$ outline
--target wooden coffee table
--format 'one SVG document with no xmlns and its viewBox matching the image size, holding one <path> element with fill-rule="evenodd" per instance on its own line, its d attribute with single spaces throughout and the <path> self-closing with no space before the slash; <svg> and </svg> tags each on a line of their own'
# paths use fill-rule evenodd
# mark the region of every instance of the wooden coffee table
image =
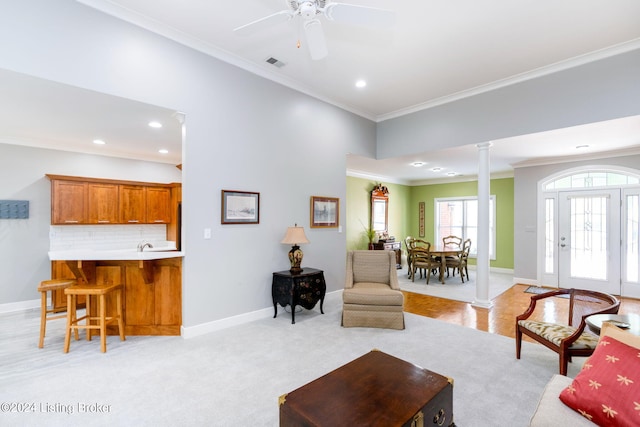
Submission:
<svg viewBox="0 0 640 427">
<path fill-rule="evenodd" d="M 602 326 L 603 322 L 611 322 L 632 334 L 640 336 L 640 315 L 634 314 L 625 314 L 621 315 L 607 314 L 596 314 L 598 315 L 593 315 L 586 318 L 586 322 L 589 328 L 595 333 L 599 334 Z"/>
<path fill-rule="evenodd" d="M 280 397 L 280 426 L 378 426 L 382 427 L 419 425 L 454 426 L 452 409 L 453 389 L 453 381 L 443 376 L 379 351 L 374 350 L 341 367 L 295 390 Z"/>
</svg>

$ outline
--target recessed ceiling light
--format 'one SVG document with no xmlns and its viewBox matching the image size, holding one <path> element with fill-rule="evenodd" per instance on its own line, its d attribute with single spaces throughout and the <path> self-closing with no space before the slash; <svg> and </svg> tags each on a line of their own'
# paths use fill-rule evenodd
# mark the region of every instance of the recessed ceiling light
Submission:
<svg viewBox="0 0 640 427">
<path fill-rule="evenodd" d="M 167 154 L 169 151 L 166 149 L 159 149 L 158 152 L 162 154 Z"/>
<path fill-rule="evenodd" d="M 589 145 L 588 144 L 584 144 L 582 145 L 578 145 L 574 148 L 578 149 L 582 149 L 589 148 Z"/>
<path fill-rule="evenodd" d="M 362 88 L 366 87 L 367 84 L 366 81 L 362 80 L 357 80 L 355 84 L 357 88 Z"/>
<path fill-rule="evenodd" d="M 94 141 L 93 139 L 93 143 L 99 145 L 104 145 L 107 143 L 104 141 L 99 139 L 95 139 Z"/>
<path fill-rule="evenodd" d="M 455 172 L 449 172 L 445 175 L 450 176 L 455 176 L 458 174 Z"/>
<path fill-rule="evenodd" d="M 431 171 L 436 172 L 438 172 L 442 170 L 442 168 L 440 167 L 435 167 L 431 169 Z"/>
<path fill-rule="evenodd" d="M 424 162 L 416 161 L 417 162 L 413 162 L 411 165 L 415 167 L 420 167 L 424 165 L 425 164 Z"/>
<path fill-rule="evenodd" d="M 148 123 L 149 126 L 153 128 L 161 128 L 162 126 L 163 125 L 159 122 L 155 121 L 152 121 Z"/>
</svg>

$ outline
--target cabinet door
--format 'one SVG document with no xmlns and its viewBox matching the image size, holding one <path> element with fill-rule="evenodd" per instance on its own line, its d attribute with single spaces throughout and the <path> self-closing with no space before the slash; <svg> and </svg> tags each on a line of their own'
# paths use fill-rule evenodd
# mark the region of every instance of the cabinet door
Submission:
<svg viewBox="0 0 640 427">
<path fill-rule="evenodd" d="M 52 215 L 51 220 L 52 224 L 83 224 L 87 222 L 87 184 L 83 182 L 56 180 L 52 182 Z"/>
<path fill-rule="evenodd" d="M 171 193 L 170 188 L 160 187 L 146 187 L 146 201 L 147 205 L 146 214 L 146 222 L 159 224 L 162 223 L 167 224 L 171 222 Z"/>
<path fill-rule="evenodd" d="M 123 185 L 120 188 L 120 205 L 119 209 L 120 213 L 120 222 L 125 224 L 130 223 L 142 223 L 146 222 L 146 206 L 145 187 L 141 186 Z"/>
<path fill-rule="evenodd" d="M 119 190 L 118 185 L 112 184 L 88 183 L 88 223 L 93 224 L 101 224 L 118 223 L 118 199 Z"/>
</svg>

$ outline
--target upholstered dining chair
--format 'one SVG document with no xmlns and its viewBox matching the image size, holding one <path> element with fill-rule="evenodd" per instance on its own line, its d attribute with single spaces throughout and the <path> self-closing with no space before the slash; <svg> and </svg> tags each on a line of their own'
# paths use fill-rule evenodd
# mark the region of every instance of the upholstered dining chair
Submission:
<svg viewBox="0 0 640 427">
<path fill-rule="evenodd" d="M 411 273 L 412 269 L 411 264 L 411 255 L 410 253 L 412 242 L 415 239 L 411 236 L 408 236 L 404 238 L 406 252 L 407 254 L 406 258 L 407 260 L 407 273 L 408 277 L 411 277 Z"/>
<path fill-rule="evenodd" d="M 468 260 L 471 247 L 471 239 L 466 239 L 462 244 L 460 252 L 455 256 L 445 258 L 445 262 L 447 271 L 447 276 L 449 276 L 449 269 L 453 269 L 453 276 L 455 277 L 456 270 L 459 271 L 462 282 L 463 284 L 466 276 L 468 280 Z"/>
<path fill-rule="evenodd" d="M 422 271 L 425 271 L 426 283 L 429 284 L 430 277 L 432 273 L 438 273 L 442 262 L 438 258 L 432 255 L 430 251 L 431 245 L 429 242 L 425 242 L 424 246 L 414 248 L 411 250 L 412 256 L 412 272 L 411 277 L 413 283 L 415 280 L 416 271 L 420 270 L 421 274 L 420 276 L 422 279 Z"/>
<path fill-rule="evenodd" d="M 345 287 L 343 291 L 342 327 L 366 327 L 396 329 L 405 329 L 403 310 L 404 297 L 400 289 L 397 276 L 395 251 L 375 251 L 357 250 L 348 252 L 347 257 Z"/>
<path fill-rule="evenodd" d="M 620 303 L 616 297 L 606 293 L 571 288 L 573 289 L 560 289 L 532 296 L 528 309 L 522 314 L 516 317 L 516 358 L 520 360 L 521 352 L 521 343 L 523 334 L 528 336 L 559 354 L 559 371 L 560 375 L 566 375 L 569 362 L 573 356 L 580 357 L 587 357 L 593 353 L 598 342 L 598 336 L 594 335 L 585 329 L 587 317 L 596 314 L 617 314 Z M 558 298 L 555 304 L 561 304 L 563 311 L 566 304 L 567 318 L 556 322 L 546 322 L 543 315 L 545 299 Z"/>
<path fill-rule="evenodd" d="M 445 246 L 462 248 L 463 239 L 460 237 L 454 235 L 450 235 L 442 238 L 444 247 Z"/>
</svg>

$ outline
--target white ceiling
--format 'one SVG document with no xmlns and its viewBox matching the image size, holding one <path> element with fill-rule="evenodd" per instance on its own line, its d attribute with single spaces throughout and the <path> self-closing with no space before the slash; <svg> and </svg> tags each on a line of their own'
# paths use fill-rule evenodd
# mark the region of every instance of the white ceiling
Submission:
<svg viewBox="0 0 640 427">
<path fill-rule="evenodd" d="M 238 36 L 232 29 L 289 7 L 286 0 L 246 0 L 233 2 L 202 0 L 77 0 L 85 4 L 195 48 L 238 66 L 331 103 L 375 121 L 380 121 L 462 97 L 640 47 L 640 0 L 539 0 L 535 1 L 473 0 L 441 1 L 429 0 L 343 0 L 347 3 L 395 11 L 395 25 L 387 29 L 373 29 L 322 20 L 329 53 L 325 59 L 313 62 L 309 57 L 298 19 L 281 23 L 250 36 Z M 494 142 L 491 151 L 491 172 L 509 172 L 515 163 L 553 161 L 576 153 L 575 145 L 590 144 L 590 152 L 640 148 L 640 122 L 636 117 L 622 120 Z M 475 147 L 463 147 L 439 153 L 426 153 L 408 158 L 377 160 L 348 157 L 349 170 L 409 183 L 446 178 L 444 172 L 455 172 L 466 177 L 476 175 L 477 155 Z M 271 56 L 286 64 L 279 68 L 264 62 Z M 81 114 L 91 108 L 73 112 L 76 122 L 88 123 Z M 358 78 L 368 82 L 363 90 L 353 85 Z M 408 164 L 414 161 L 428 162 L 425 166 L 416 169 Z M 528 153 L 519 142 L 533 142 L 524 146 L 540 148 Z M 427 169 L 436 166 L 444 168 L 437 175 Z M 71 128 L 59 139 L 70 138 Z M 117 123 L 125 119 L 119 117 L 109 123 Z M 300 38 L 301 48 L 295 47 Z"/>
</svg>

